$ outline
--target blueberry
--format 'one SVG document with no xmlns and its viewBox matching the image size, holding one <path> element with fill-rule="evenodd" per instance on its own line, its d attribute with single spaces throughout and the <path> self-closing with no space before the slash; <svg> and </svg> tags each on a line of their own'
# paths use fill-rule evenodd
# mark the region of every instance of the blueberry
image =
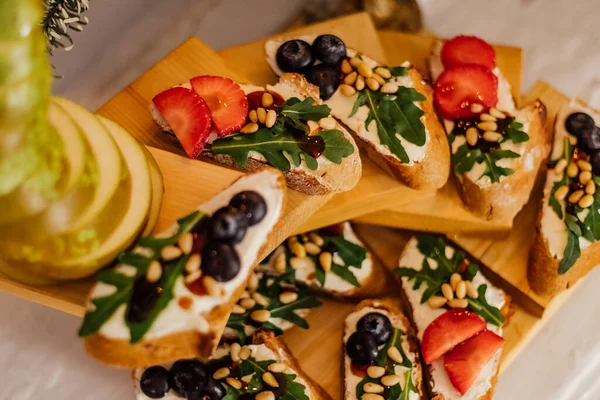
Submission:
<svg viewBox="0 0 600 400">
<path fill-rule="evenodd" d="M 595 127 L 595 123 L 592 117 L 585 113 L 580 112 L 576 112 L 569 115 L 565 122 L 565 127 L 568 132 L 575 136 L 579 138 L 584 132 L 589 132 L 593 131 Z"/>
<path fill-rule="evenodd" d="M 300 40 L 289 40 L 281 45 L 278 50 L 276 56 L 276 62 L 280 69 L 285 72 L 300 72 L 313 63 L 313 57 L 311 47 L 307 42 Z"/>
<path fill-rule="evenodd" d="M 341 82 L 340 75 L 336 68 L 322 64 L 318 64 L 309 68 L 306 73 L 306 79 L 311 83 L 319 87 L 320 91 L 320 97 L 323 101 L 329 99 L 335 92 L 338 88 Z"/>
<path fill-rule="evenodd" d="M 588 153 L 594 152 L 600 150 L 600 129 L 596 127 L 590 131 L 581 131 L 578 142 L 579 147 L 584 151 Z"/>
<path fill-rule="evenodd" d="M 245 214 L 248 219 L 249 225 L 252 226 L 261 222 L 264 218 L 267 212 L 267 206 L 265 201 L 261 195 L 254 191 L 244 191 L 235 195 L 230 201 L 229 206 L 232 209 L 238 210 L 238 212 Z"/>
<path fill-rule="evenodd" d="M 600 152 L 596 152 L 592 153 L 590 158 L 590 162 L 592 165 L 594 175 L 600 176 Z"/>
<path fill-rule="evenodd" d="M 383 314 L 378 312 L 372 312 L 363 316 L 357 323 L 356 327 L 358 331 L 369 333 L 373 335 L 377 341 L 377 345 L 381 345 L 387 343 L 392 335 L 393 328 L 389 318 Z"/>
<path fill-rule="evenodd" d="M 240 260 L 235 250 L 229 243 L 209 242 L 205 246 L 201 253 L 202 259 L 202 263 L 201 268 L 204 273 L 212 277 L 219 282 L 226 282 L 231 280 L 236 277 L 240 270 Z"/>
<path fill-rule="evenodd" d="M 140 389 L 146 396 L 155 399 L 164 397 L 169 390 L 169 373 L 163 366 L 154 366 L 145 370 L 142 375 L 140 381 Z"/>
<path fill-rule="evenodd" d="M 170 386 L 179 396 L 188 397 L 188 394 L 197 393 L 206 388 L 208 379 L 208 375 L 206 370 L 204 364 L 197 360 L 191 359 L 187 360 L 180 360 L 174 363 L 169 373 L 169 380 Z"/>
<path fill-rule="evenodd" d="M 135 281 L 130 302 L 130 305 L 127 311 L 127 321 L 137 323 L 146 321 L 154 307 L 162 292 L 158 282 L 151 283 L 147 281 L 145 276 L 142 276 Z"/>
<path fill-rule="evenodd" d="M 190 400 L 219 400 L 226 396 L 226 391 L 223 385 L 218 381 L 211 377 L 210 377 L 207 382 L 206 386 L 202 389 L 198 391 L 192 392 L 188 392 L 187 397 Z"/>
<path fill-rule="evenodd" d="M 312 45 L 312 49 L 313 55 L 316 59 L 320 60 L 323 64 L 336 67 L 340 65 L 343 60 L 346 56 L 346 47 L 343 41 L 335 35 L 321 35 L 316 38 Z"/>
<path fill-rule="evenodd" d="M 356 331 L 351 334 L 346 344 L 346 351 L 351 360 L 355 363 L 361 365 L 369 364 L 375 360 L 377 356 L 377 340 L 373 335 L 362 331 Z"/>
<path fill-rule="evenodd" d="M 208 226 L 208 237 L 216 241 L 235 244 L 240 242 L 245 237 L 249 222 L 245 214 L 237 212 L 237 210 L 231 210 L 226 207 L 224 207 L 215 212 L 210 219 Z"/>
</svg>

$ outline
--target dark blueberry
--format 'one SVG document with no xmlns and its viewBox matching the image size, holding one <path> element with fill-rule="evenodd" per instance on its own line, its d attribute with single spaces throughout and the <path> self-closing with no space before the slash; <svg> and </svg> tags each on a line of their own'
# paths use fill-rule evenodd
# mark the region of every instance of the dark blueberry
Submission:
<svg viewBox="0 0 600 400">
<path fill-rule="evenodd" d="M 145 370 L 140 379 L 140 389 L 146 396 L 155 399 L 164 397 L 169 390 L 169 373 L 163 366 L 154 366 Z"/>
<path fill-rule="evenodd" d="M 281 373 L 273 373 L 273 375 L 278 383 L 280 385 L 276 388 L 270 388 L 270 389 L 273 393 L 276 399 L 280 398 L 284 396 L 287 390 L 287 382 L 285 378 L 285 374 Z"/>
<path fill-rule="evenodd" d="M 316 38 L 312 45 L 313 56 L 324 64 L 337 67 L 341 64 L 346 55 L 346 47 L 343 41 L 335 35 L 321 35 Z"/>
<path fill-rule="evenodd" d="M 300 72 L 313 63 L 313 57 L 311 47 L 307 42 L 300 40 L 289 40 L 281 45 L 278 50 L 276 56 L 276 62 L 280 69 L 285 72 Z"/>
<path fill-rule="evenodd" d="M 202 263 L 201 268 L 204 273 L 212 277 L 219 282 L 226 282 L 231 280 L 236 277 L 240 270 L 240 260 L 233 246 L 226 243 L 212 242 L 208 242 L 202 251 Z"/>
<path fill-rule="evenodd" d="M 204 364 L 197 360 L 190 359 L 188 360 L 180 360 L 174 363 L 169 373 L 169 380 L 170 386 L 179 396 L 186 397 L 192 393 L 198 393 L 207 387 L 208 375 L 206 370 Z"/>
<path fill-rule="evenodd" d="M 223 207 L 214 213 L 209 222 L 207 230 L 209 238 L 219 242 L 232 243 L 238 243 L 245 237 L 249 222 L 245 214 L 240 213 L 235 210 L 231 210 L 227 207 Z"/>
<path fill-rule="evenodd" d="M 594 129 L 590 131 L 582 131 L 579 136 L 578 143 L 579 147 L 584 151 L 589 153 L 594 152 L 600 150 L 600 129 L 594 126 Z"/>
<path fill-rule="evenodd" d="M 320 64 L 310 67 L 306 72 L 306 79 L 311 83 L 319 87 L 320 91 L 320 97 L 323 101 L 329 99 L 335 92 L 338 88 L 341 82 L 341 78 L 339 73 L 335 67 Z"/>
<path fill-rule="evenodd" d="M 145 276 L 138 278 L 134 284 L 130 304 L 127 313 L 127 320 L 135 323 L 146 321 L 154 307 L 162 292 L 158 282 L 151 283 L 146 280 Z"/>
<path fill-rule="evenodd" d="M 346 352 L 354 364 L 365 365 L 374 361 L 377 356 L 377 340 L 373 335 L 362 331 L 354 331 L 349 338 L 346 344 Z"/>
<path fill-rule="evenodd" d="M 248 219 L 249 225 L 252 226 L 261 222 L 264 218 L 267 212 L 267 206 L 265 201 L 261 195 L 254 191 L 243 191 L 234 196 L 229 203 L 229 207 L 236 210 L 241 213 L 245 214 Z"/>
<path fill-rule="evenodd" d="M 219 400 L 226 396 L 226 391 L 223 385 L 218 381 L 211 377 L 210 377 L 207 382 L 206 386 L 202 390 L 195 392 L 189 392 L 187 396 L 188 400 Z"/>
<path fill-rule="evenodd" d="M 594 175 L 596 175 L 600 176 L 600 152 L 593 152 L 590 157 L 590 161 L 592 165 Z"/>
<path fill-rule="evenodd" d="M 577 137 L 580 137 L 581 134 L 585 132 L 589 132 L 593 131 L 595 127 L 595 123 L 592 117 L 585 113 L 580 112 L 576 112 L 569 115 L 565 122 L 565 127 L 568 132 Z"/>
<path fill-rule="evenodd" d="M 381 313 L 377 312 L 372 312 L 363 316 L 357 323 L 356 330 L 372 334 L 375 338 L 378 345 L 381 345 L 387 343 L 392 335 L 393 327 L 388 317 Z"/>
</svg>

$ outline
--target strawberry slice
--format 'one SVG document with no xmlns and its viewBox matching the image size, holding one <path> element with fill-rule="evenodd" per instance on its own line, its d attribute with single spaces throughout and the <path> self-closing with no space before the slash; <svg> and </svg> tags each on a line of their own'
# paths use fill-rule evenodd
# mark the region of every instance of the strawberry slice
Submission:
<svg viewBox="0 0 600 400">
<path fill-rule="evenodd" d="M 168 124 L 190 158 L 196 158 L 202 150 L 211 131 L 212 122 L 209 109 L 207 105 L 201 97 L 192 90 L 182 87 L 174 87 L 156 95 L 153 99 L 153 102 L 162 117 Z"/>
<path fill-rule="evenodd" d="M 496 105 L 498 101 L 498 79 L 489 68 L 484 67 L 480 65 L 470 64 L 448 69 L 443 72 L 435 83 L 434 96 L 434 102 L 440 115 L 444 118 L 452 120 L 463 119 L 468 119 L 476 117 L 478 113 L 471 110 L 472 104 L 481 104 L 485 110 Z"/>
<path fill-rule="evenodd" d="M 490 69 L 495 68 L 495 51 L 492 46 L 480 38 L 473 36 L 467 36 L 461 35 L 445 42 L 441 50 L 441 59 L 444 66 L 447 69 L 467 64 L 475 64 L 482 65 Z"/>
<path fill-rule="evenodd" d="M 239 85 L 230 79 L 216 76 L 199 76 L 191 79 L 191 83 L 193 90 L 208 104 L 215 129 L 220 137 L 222 137 L 237 131 L 245 125 L 248 114 L 248 101 L 244 92 Z"/>
<path fill-rule="evenodd" d="M 444 356 L 444 366 L 451 382 L 461 395 L 465 395 L 475 381 L 482 370 L 490 361 L 503 344 L 504 339 L 493 332 L 486 329 L 462 343 L 458 345 Z"/>
<path fill-rule="evenodd" d="M 484 320 L 474 313 L 469 311 L 458 309 L 454 309 L 446 312 L 437 318 L 425 329 L 422 341 L 422 354 L 426 364 L 430 364 L 460 343 L 466 340 L 486 328 L 486 324 Z"/>
</svg>

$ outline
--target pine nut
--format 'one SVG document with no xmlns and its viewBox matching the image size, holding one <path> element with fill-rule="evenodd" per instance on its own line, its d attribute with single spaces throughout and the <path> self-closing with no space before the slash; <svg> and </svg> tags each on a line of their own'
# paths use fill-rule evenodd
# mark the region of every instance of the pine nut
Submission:
<svg viewBox="0 0 600 400">
<path fill-rule="evenodd" d="M 579 181 L 584 185 L 592 179 L 592 173 L 589 171 L 581 171 L 579 175 Z"/>
<path fill-rule="evenodd" d="M 239 343 L 235 342 L 231 344 L 229 350 L 231 359 L 236 363 L 240 361 L 239 355 L 241 347 L 241 346 Z"/>
<path fill-rule="evenodd" d="M 251 291 L 255 291 L 258 287 L 259 282 L 257 274 L 252 273 L 248 281 L 248 290 Z"/>
<path fill-rule="evenodd" d="M 322 118 L 318 121 L 318 125 L 322 128 L 326 130 L 331 130 L 336 129 L 337 125 L 335 120 L 333 118 L 329 117 L 324 117 L 326 118 Z"/>
<path fill-rule="evenodd" d="M 223 293 L 223 291 L 220 285 L 215 279 L 210 276 L 204 276 L 202 282 L 205 288 L 208 295 L 216 297 L 221 297 Z"/>
<path fill-rule="evenodd" d="M 445 297 L 439 296 L 433 296 L 428 300 L 428 304 L 431 308 L 436 309 L 438 309 L 442 307 L 447 303 L 447 299 Z"/>
<path fill-rule="evenodd" d="M 258 118 L 256 110 L 251 110 L 249 113 L 249 119 L 250 121 L 255 123 L 258 122 Z"/>
<path fill-rule="evenodd" d="M 247 299 L 242 299 L 240 302 L 240 304 L 244 309 L 248 310 L 254 308 L 254 307 L 256 304 L 256 300 L 249 298 L 245 298 Z"/>
<path fill-rule="evenodd" d="M 594 202 L 594 197 L 588 194 L 585 194 L 578 203 L 578 206 L 582 208 L 587 208 L 591 206 Z"/>
<path fill-rule="evenodd" d="M 454 294 L 452 288 L 448 283 L 444 283 L 443 285 L 442 283 L 441 289 L 442 293 L 447 300 L 450 301 L 454 299 Z"/>
<path fill-rule="evenodd" d="M 260 106 L 257 110 L 257 114 L 258 120 L 259 123 L 264 124 L 266 120 L 266 117 L 267 113 L 265 109 L 261 107 Z"/>
<path fill-rule="evenodd" d="M 564 200 L 567 196 L 569 192 L 569 187 L 566 185 L 560 187 L 555 191 L 554 196 L 557 200 Z"/>
<path fill-rule="evenodd" d="M 372 378 L 376 379 L 382 377 L 385 373 L 385 368 L 378 366 L 372 365 L 367 368 L 367 375 Z"/>
<path fill-rule="evenodd" d="M 372 79 L 374 79 L 382 86 L 386 83 L 384 79 L 378 75 L 377 74 L 373 74 L 372 77 Z"/>
<path fill-rule="evenodd" d="M 596 190 L 596 186 L 593 180 L 590 180 L 586 185 L 585 190 L 586 194 L 592 195 L 594 194 Z"/>
<path fill-rule="evenodd" d="M 353 70 L 352 66 L 350 64 L 347 59 L 344 59 L 342 62 L 341 66 L 341 70 L 344 74 L 348 74 L 352 72 Z"/>
<path fill-rule="evenodd" d="M 495 132 L 498 130 L 498 126 L 496 122 L 486 121 L 476 124 L 478 125 L 476 126 L 481 130 L 486 131 L 490 131 Z"/>
<path fill-rule="evenodd" d="M 151 283 L 157 282 L 160 279 L 162 275 L 162 267 L 159 261 L 155 260 L 149 264 L 149 265 L 146 272 L 146 280 Z"/>
<path fill-rule="evenodd" d="M 202 277 L 202 272 L 201 270 L 197 270 L 197 271 L 191 273 L 187 275 L 186 275 L 184 279 L 185 283 L 190 283 L 194 282 L 200 278 Z"/>
<path fill-rule="evenodd" d="M 483 139 L 489 142 L 497 142 L 501 140 L 503 136 L 499 133 L 498 132 L 486 131 L 483 135 Z"/>
<path fill-rule="evenodd" d="M 252 294 L 252 298 L 260 305 L 264 307 L 268 306 L 269 302 L 268 298 L 267 298 L 260 293 L 259 292 L 255 292 Z"/>
<path fill-rule="evenodd" d="M 382 396 L 378 394 L 370 393 L 366 393 L 361 396 L 361 400 L 384 400 L 383 396 Z"/>
<path fill-rule="evenodd" d="M 230 375 L 230 369 L 226 367 L 221 367 L 223 368 L 220 368 L 213 373 L 213 378 L 217 380 L 220 380 L 225 378 Z"/>
<path fill-rule="evenodd" d="M 246 290 L 241 294 L 240 299 L 241 300 L 250 298 L 250 295 L 248 291 Z"/>
<path fill-rule="evenodd" d="M 305 233 L 301 234 L 300 236 L 302 240 L 302 243 L 305 243 L 309 241 L 308 235 Z"/>
<path fill-rule="evenodd" d="M 307 121 L 307 123 L 309 130 L 309 134 L 307 135 L 312 136 L 317 135 L 320 131 L 318 123 L 314 121 Z"/>
<path fill-rule="evenodd" d="M 318 246 L 322 247 L 324 243 L 324 239 L 321 236 L 314 232 L 309 232 L 308 235 L 311 241 Z"/>
<path fill-rule="evenodd" d="M 577 165 L 581 171 L 592 171 L 592 166 L 588 161 L 582 160 L 578 160 L 577 163 Z"/>
<path fill-rule="evenodd" d="M 292 246 L 291 250 L 293 254 L 300 258 L 302 258 L 306 256 L 306 250 L 304 246 L 298 242 L 297 242 Z"/>
<path fill-rule="evenodd" d="M 307 242 L 304 246 L 307 253 L 312 255 L 316 255 L 320 253 L 321 251 L 321 249 L 315 244 L 311 242 Z"/>
<path fill-rule="evenodd" d="M 354 57 L 355 58 L 351 58 L 349 62 L 352 67 L 357 68 L 358 68 L 359 65 L 363 64 L 363 61 L 358 58 Z"/>
<path fill-rule="evenodd" d="M 258 322 L 267 322 L 270 318 L 271 315 L 269 310 L 264 309 L 260 309 L 262 310 L 256 310 L 251 313 L 250 316 L 251 319 Z"/>
<path fill-rule="evenodd" d="M 291 249 L 294 244 L 297 243 L 298 243 L 298 236 L 292 236 L 288 238 L 287 243 L 289 248 Z"/>
<path fill-rule="evenodd" d="M 377 67 L 375 70 L 375 74 L 376 74 L 385 79 L 390 79 L 392 75 L 390 70 L 389 70 L 386 68 L 381 67 Z"/>
<path fill-rule="evenodd" d="M 255 399 L 257 400 L 275 400 L 275 397 L 272 391 L 263 391 L 259 393 L 255 396 Z"/>
<path fill-rule="evenodd" d="M 493 107 L 489 109 L 489 114 L 494 117 L 498 119 L 502 119 L 506 118 L 506 115 L 502 112 L 497 109 L 498 108 Z"/>
<path fill-rule="evenodd" d="M 383 93 L 390 94 L 394 94 L 398 92 L 398 85 L 395 84 L 391 82 L 386 82 L 388 83 L 384 83 L 380 91 Z"/>
<path fill-rule="evenodd" d="M 242 384 L 238 379 L 230 377 L 227 377 L 225 380 L 227 384 L 234 388 L 239 390 L 240 389 L 242 388 Z"/>
<path fill-rule="evenodd" d="M 355 82 L 357 78 L 358 74 L 356 71 L 354 71 L 349 74 L 345 76 L 344 81 L 345 84 L 349 85 L 353 85 Z"/>
<path fill-rule="evenodd" d="M 568 197 L 568 201 L 571 203 L 577 203 L 581 200 L 584 195 L 584 191 L 582 190 L 578 190 L 574 192 Z"/>
<path fill-rule="evenodd" d="M 560 159 L 556 164 L 554 169 L 557 174 L 563 172 L 567 166 L 567 161 L 564 159 Z"/>
<path fill-rule="evenodd" d="M 389 387 L 394 386 L 399 383 L 401 382 L 402 377 L 398 375 L 388 375 L 381 378 L 381 382 L 384 386 Z"/>
<path fill-rule="evenodd" d="M 240 132 L 243 134 L 248 134 L 255 133 L 258 129 L 259 127 L 257 123 L 255 122 L 250 122 L 240 129 Z"/>
<path fill-rule="evenodd" d="M 384 391 L 384 387 L 378 384 L 372 382 L 368 382 L 363 385 L 363 390 L 367 393 L 381 393 Z"/>
<path fill-rule="evenodd" d="M 387 353 L 388 357 L 393 361 L 397 363 L 401 363 L 403 362 L 403 358 L 397 347 L 388 347 Z"/>
<path fill-rule="evenodd" d="M 466 287 L 466 292 L 469 298 L 477 299 L 479 295 L 479 294 L 475 287 L 471 281 L 465 281 Z"/>
<path fill-rule="evenodd" d="M 568 135 L 568 137 L 569 141 L 572 146 L 576 146 L 578 142 L 578 141 L 577 137 L 570 135 Z"/>
<path fill-rule="evenodd" d="M 379 89 L 380 85 L 375 79 L 371 78 L 366 78 L 365 80 L 366 84 L 371 90 L 376 91 Z"/>
<path fill-rule="evenodd" d="M 356 81 L 355 84 L 356 90 L 363 90 L 365 87 L 365 81 L 364 77 L 360 76 L 358 76 Z"/>
<path fill-rule="evenodd" d="M 232 313 L 235 314 L 244 314 L 246 311 L 246 309 L 240 305 L 238 304 L 234 304 L 232 307 Z"/>
<path fill-rule="evenodd" d="M 178 247 L 171 245 L 167 246 L 165 246 L 161 251 L 161 256 L 165 261 L 169 261 L 177 258 L 181 256 L 182 254 L 182 250 Z"/>
<path fill-rule="evenodd" d="M 453 291 L 455 291 L 458 284 L 462 279 L 461 275 L 457 273 L 453 273 L 450 278 L 450 284 Z"/>
<path fill-rule="evenodd" d="M 307 265 L 306 260 L 307 262 L 306 258 L 304 258 L 292 257 L 289 262 L 290 262 L 291 267 L 296 270 L 305 268 Z"/>
<path fill-rule="evenodd" d="M 345 84 L 341 84 L 339 87 L 339 89 L 343 96 L 350 97 L 354 95 L 356 91 L 354 87 Z"/>
<path fill-rule="evenodd" d="M 262 107 L 267 108 L 272 106 L 274 101 L 272 94 L 268 93 L 269 92 L 264 92 L 262 96 L 261 103 Z"/>
<path fill-rule="evenodd" d="M 193 237 L 191 233 L 187 232 L 182 234 L 178 240 L 178 246 L 180 247 L 184 254 L 188 254 L 191 252 L 193 245 Z"/>
<path fill-rule="evenodd" d="M 464 281 L 460 281 L 457 285 L 456 290 L 456 297 L 459 299 L 464 299 L 466 295 L 466 285 Z"/>
<path fill-rule="evenodd" d="M 277 388 L 279 385 L 278 381 L 275 378 L 272 373 L 268 372 L 265 372 L 262 377 L 263 381 L 269 385 L 269 386 Z"/>
<path fill-rule="evenodd" d="M 474 127 L 471 127 L 467 129 L 466 134 L 466 139 L 468 144 L 474 147 L 477 143 L 479 138 L 479 133 L 478 129 Z"/>
<path fill-rule="evenodd" d="M 282 373 L 287 367 L 286 365 L 282 363 L 277 362 L 272 364 L 271 363 L 268 367 L 268 370 L 275 373 Z"/>
<path fill-rule="evenodd" d="M 468 305 L 468 301 L 465 299 L 454 299 L 450 301 L 448 301 L 448 305 L 452 308 L 466 308 Z"/>
<path fill-rule="evenodd" d="M 280 252 L 275 259 L 275 269 L 279 272 L 285 272 L 287 267 L 286 256 L 285 252 Z"/>
<path fill-rule="evenodd" d="M 269 128 L 273 127 L 276 122 L 277 116 L 276 111 L 274 110 L 269 110 L 267 113 L 265 121 L 265 125 L 268 129 Z"/>
<path fill-rule="evenodd" d="M 250 357 L 251 353 L 251 349 L 247 346 L 243 346 L 240 350 L 239 356 L 241 360 L 246 360 Z"/>
<path fill-rule="evenodd" d="M 195 253 L 191 255 L 190 256 L 187 261 L 185 267 L 185 271 L 188 273 L 192 273 L 199 270 L 201 265 L 201 257 L 199 253 Z"/>
<path fill-rule="evenodd" d="M 476 113 L 481 113 L 484 109 L 483 105 L 482 105 L 478 103 L 474 103 L 470 105 L 470 108 L 471 112 Z"/>
<path fill-rule="evenodd" d="M 576 164 L 571 162 L 568 166 L 567 169 L 567 175 L 572 178 L 574 178 L 578 175 L 579 171 L 579 170 Z"/>
<path fill-rule="evenodd" d="M 299 295 L 295 292 L 289 291 L 287 291 L 280 294 L 279 299 L 283 304 L 288 304 L 293 302 L 297 300 Z"/>
<path fill-rule="evenodd" d="M 485 113 L 481 113 L 479 117 L 481 121 L 497 122 L 497 119 L 489 114 Z"/>
<path fill-rule="evenodd" d="M 319 255 L 319 261 L 321 265 L 321 266 L 325 272 L 329 272 L 331 270 L 332 260 L 332 254 L 329 252 L 324 252 Z"/>
<path fill-rule="evenodd" d="M 373 72 L 364 62 L 359 65 L 358 64 L 357 70 L 359 74 L 366 78 L 370 78 L 373 76 Z"/>
</svg>

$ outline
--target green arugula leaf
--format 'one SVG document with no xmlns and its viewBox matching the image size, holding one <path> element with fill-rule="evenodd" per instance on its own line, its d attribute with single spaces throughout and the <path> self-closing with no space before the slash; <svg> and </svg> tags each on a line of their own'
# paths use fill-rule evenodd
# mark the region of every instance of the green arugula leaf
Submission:
<svg viewBox="0 0 600 400">
<path fill-rule="evenodd" d="M 600 210 L 600 201 L 597 195 L 594 199 L 594 203 L 589 207 L 589 211 L 583 222 L 586 228 L 588 228 L 591 233 L 594 240 L 600 240 L 600 214 L 598 210 Z"/>
<path fill-rule="evenodd" d="M 505 142 L 509 140 L 516 144 L 528 141 L 529 137 L 526 132 L 522 131 L 523 125 L 515 120 L 515 117 L 507 117 L 508 125 L 504 133 L 504 137 L 501 142 L 501 143 Z"/>
<path fill-rule="evenodd" d="M 470 149 L 466 142 L 458 148 L 455 154 L 451 155 L 452 164 L 454 165 L 455 173 L 458 175 L 462 175 L 468 172 L 473 168 L 475 164 L 483 162 L 483 153 L 477 148 Z"/>
<path fill-rule="evenodd" d="M 251 379 L 246 388 L 239 390 L 240 394 L 255 394 L 262 391 L 264 387 L 264 384 L 262 380 L 262 375 L 268 371 L 268 366 L 276 362 L 274 360 L 258 361 L 255 358 L 251 357 L 246 360 L 242 361 L 239 366 L 239 373 L 240 377 L 251 375 Z M 294 380 L 298 377 L 294 374 L 283 374 L 286 382 L 285 391 L 280 398 L 287 400 L 307 400 L 309 399 L 306 393 L 306 387 Z"/>
<path fill-rule="evenodd" d="M 349 116 L 348 115 L 349 118 L 355 115 L 359 108 L 363 106 L 367 103 L 367 90 L 363 90 L 358 92 L 358 96 L 353 105 L 353 107 Z"/>
<path fill-rule="evenodd" d="M 426 139 L 425 127 L 421 120 L 424 113 L 414 102 L 422 102 L 427 98 L 412 88 L 400 87 L 397 93 L 395 101 L 386 101 L 379 104 L 383 112 L 388 112 L 395 124 L 395 129 L 397 133 L 409 142 L 419 146 L 425 145 Z"/>
<path fill-rule="evenodd" d="M 342 235 L 338 235 L 334 236 L 323 236 L 325 245 L 332 244 L 335 248 L 337 252 L 344 262 L 345 267 L 351 266 L 360 269 L 367 256 L 367 250 L 363 247 L 348 240 Z"/>
<path fill-rule="evenodd" d="M 563 274 L 567 272 L 575 263 L 580 256 L 581 251 L 580 250 L 579 241 L 578 237 L 569 229 L 567 244 L 564 253 L 564 255 L 559 267 L 559 274 Z"/>
<path fill-rule="evenodd" d="M 406 76 L 408 72 L 408 68 L 406 67 L 400 66 L 397 66 L 393 67 L 383 67 L 389 70 L 394 77 L 401 76 Z"/>
<path fill-rule="evenodd" d="M 563 219 L 563 214 L 562 207 L 557 199 L 555 198 L 554 194 L 555 188 L 552 188 L 552 193 L 549 198 L 549 204 L 550 206 L 554 211 L 560 219 Z"/>
<path fill-rule="evenodd" d="M 292 97 L 285 101 L 277 110 L 283 122 L 284 126 L 288 125 L 305 133 L 308 133 L 308 129 L 305 121 L 317 121 L 330 115 L 331 110 L 326 104 L 318 105 L 314 105 L 314 99 L 308 97 L 301 101 L 301 100 L 295 97 Z"/>
<path fill-rule="evenodd" d="M 576 216 L 569 214 L 568 213 L 565 217 L 564 221 L 567 226 L 569 230 L 577 236 L 581 236 L 582 232 L 580 227 L 578 218 Z"/>
<path fill-rule="evenodd" d="M 336 164 L 340 164 L 343 158 L 345 158 L 353 154 L 355 149 L 351 142 L 348 140 L 340 130 L 326 130 L 320 132 L 319 135 L 325 142 L 325 148 L 322 154 L 327 159 Z"/>
<path fill-rule="evenodd" d="M 405 371 L 404 376 L 404 381 L 406 385 L 400 397 L 398 398 L 401 400 L 409 400 L 410 398 L 410 394 L 411 392 L 418 393 L 416 388 L 412 380 L 412 376 L 411 371 Z"/>
<path fill-rule="evenodd" d="M 309 398 L 305 392 L 306 388 L 303 385 L 293 380 L 296 379 L 296 375 L 290 374 L 285 374 L 286 386 L 286 391 L 281 397 L 281 399 L 286 400 L 308 400 Z"/>
<path fill-rule="evenodd" d="M 508 176 L 513 174 L 514 170 L 507 168 L 499 167 L 497 164 L 498 161 L 505 158 L 518 158 L 521 156 L 519 154 L 509 150 L 497 149 L 484 154 L 484 160 L 486 164 L 486 168 L 481 177 L 485 176 L 489 176 L 492 183 L 500 182 L 500 176 Z"/>
<path fill-rule="evenodd" d="M 480 316 L 487 322 L 497 326 L 502 326 L 504 323 L 504 318 L 501 313 L 499 309 L 490 305 L 487 301 L 485 296 L 487 289 L 487 284 L 482 284 L 477 289 L 479 294 L 477 299 L 466 297 L 469 304 L 469 309 L 474 312 Z"/>
</svg>

